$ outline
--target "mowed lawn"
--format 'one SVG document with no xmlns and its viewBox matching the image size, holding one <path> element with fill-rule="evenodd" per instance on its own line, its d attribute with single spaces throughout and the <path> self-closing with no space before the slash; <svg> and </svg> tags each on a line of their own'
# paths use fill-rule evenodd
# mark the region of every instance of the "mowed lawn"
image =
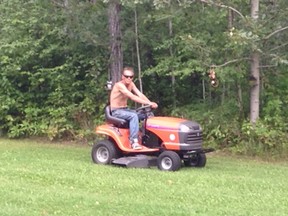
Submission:
<svg viewBox="0 0 288 216">
<path fill-rule="evenodd" d="M 236 158 L 214 154 L 207 154 L 207 166 L 201 169 L 184 167 L 176 172 L 166 172 L 160 171 L 156 168 L 142 169 L 131 169 L 113 166 L 104 166 L 93 164 L 90 157 L 91 146 L 53 144 L 30 140 L 16 140 L 0 139 L 0 216 L 43 216 L 47 215 L 80 216 L 137 216 L 152 215 L 159 216 L 178 215 L 189 216 L 193 215 L 262 216 L 283 216 L 288 215 L 288 162 L 269 163 L 257 160 Z"/>
</svg>

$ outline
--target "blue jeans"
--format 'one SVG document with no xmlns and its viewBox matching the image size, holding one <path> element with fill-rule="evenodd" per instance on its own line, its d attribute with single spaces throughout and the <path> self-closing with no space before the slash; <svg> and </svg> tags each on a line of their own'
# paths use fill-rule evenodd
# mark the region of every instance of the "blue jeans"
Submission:
<svg viewBox="0 0 288 216">
<path fill-rule="evenodd" d="M 139 118 L 135 110 L 132 110 L 128 108 L 124 108 L 126 109 L 120 109 L 112 110 L 112 116 L 123 119 L 129 122 L 130 137 L 129 138 L 131 143 L 133 143 L 133 140 L 137 139 L 138 141 L 139 123 Z"/>
</svg>

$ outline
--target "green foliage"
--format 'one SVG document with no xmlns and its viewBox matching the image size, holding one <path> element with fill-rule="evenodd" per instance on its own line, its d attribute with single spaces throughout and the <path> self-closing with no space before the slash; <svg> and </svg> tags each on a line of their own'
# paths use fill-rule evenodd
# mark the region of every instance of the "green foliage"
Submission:
<svg viewBox="0 0 288 216">
<path fill-rule="evenodd" d="M 275 110 L 279 109 L 282 105 L 273 102 L 273 107 L 265 109 L 272 111 L 270 117 L 267 112 L 263 120 L 259 120 L 256 125 L 251 125 L 250 121 L 242 121 L 237 108 L 235 101 L 229 101 L 231 102 L 220 106 L 215 104 L 208 106 L 204 104 L 190 105 L 176 109 L 172 114 L 172 115 L 197 121 L 201 126 L 203 130 L 204 145 L 218 149 L 229 151 L 236 154 L 243 154 L 253 156 L 259 156 L 268 157 L 272 155 L 284 157 L 288 154 L 287 129 L 287 122 L 280 117 Z"/>
<path fill-rule="evenodd" d="M 102 45 L 95 44 L 91 45 L 90 39 L 82 37 L 82 41 L 77 41 L 71 36 L 67 22 L 69 16 L 62 12 L 51 3 L 44 3 L 36 1 L 29 1 L 22 3 L 15 1 L 14 3 L 17 8 L 18 13 L 11 13 L 9 5 L 1 4 L 2 17 L 1 22 L 2 27 L 0 44 L 1 86 L 0 95 L 1 101 L 0 114 L 1 130 L 7 132 L 9 137 L 36 136 L 47 136 L 52 139 L 64 137 L 69 138 L 77 138 L 92 133 L 95 123 L 92 119 L 102 114 L 101 106 L 106 101 L 105 94 L 101 88 L 97 88 L 101 83 L 106 74 L 102 72 L 107 65 L 103 60 L 106 52 Z M 91 18 L 87 15 L 87 21 Z M 92 21 L 96 21 L 94 16 Z M 87 7 L 82 10 L 87 10 Z"/>
<path fill-rule="evenodd" d="M 278 158 L 280 154 L 283 156 L 287 155 L 287 134 L 279 127 L 271 127 L 268 123 L 264 121 L 258 120 L 256 125 L 251 125 L 248 121 L 242 125 L 242 134 L 240 143 L 231 150 L 240 153 L 250 155 L 263 155 L 261 156 L 273 155 L 275 154 Z"/>
</svg>

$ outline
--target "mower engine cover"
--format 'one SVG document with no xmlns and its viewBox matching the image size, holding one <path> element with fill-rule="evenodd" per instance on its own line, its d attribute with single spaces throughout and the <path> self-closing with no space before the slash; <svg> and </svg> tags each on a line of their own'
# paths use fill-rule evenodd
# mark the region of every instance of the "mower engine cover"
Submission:
<svg viewBox="0 0 288 216">
<path fill-rule="evenodd" d="M 171 117 L 163 117 L 159 116 L 157 117 L 152 117 L 147 119 L 146 126 L 146 130 L 150 131 L 158 136 L 163 142 L 162 144 L 164 148 L 171 150 L 188 151 L 196 151 L 202 149 L 202 129 L 198 123 L 194 121 L 191 121 L 186 119 Z"/>
</svg>

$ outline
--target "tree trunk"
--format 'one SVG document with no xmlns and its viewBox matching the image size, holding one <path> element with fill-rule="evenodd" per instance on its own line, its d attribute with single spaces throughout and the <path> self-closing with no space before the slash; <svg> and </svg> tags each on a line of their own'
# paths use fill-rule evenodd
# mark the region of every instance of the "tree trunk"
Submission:
<svg viewBox="0 0 288 216">
<path fill-rule="evenodd" d="M 252 51 L 251 60 L 251 73 L 250 79 L 251 83 L 250 96 L 250 122 L 254 125 L 259 117 L 259 113 L 260 85 L 260 75 L 259 66 L 260 56 L 258 52 L 256 51 Z M 257 22 L 258 18 L 259 6 L 259 0 L 251 0 L 251 16 L 254 21 Z"/>
<path fill-rule="evenodd" d="M 110 44 L 110 75 L 109 79 L 113 78 L 112 79 L 113 84 L 121 79 L 121 74 L 123 67 L 123 55 L 121 45 L 121 40 L 120 19 L 120 10 L 121 10 L 119 1 L 117 0 L 111 0 L 109 4 L 108 12 L 109 14 L 109 24 Z"/>
<path fill-rule="evenodd" d="M 174 70 L 172 67 L 171 72 L 171 80 L 172 90 L 173 102 L 172 106 L 173 104 L 173 109 L 177 108 L 176 107 L 176 98 L 175 83 L 175 79 Z M 169 27 L 169 35 L 171 39 L 173 35 L 173 30 L 172 19 L 170 18 L 168 23 Z M 169 52 L 171 57 L 173 57 L 173 49 L 172 44 L 169 48 Z"/>
<path fill-rule="evenodd" d="M 237 81 L 236 86 L 237 84 L 237 93 L 238 97 L 237 98 L 238 102 L 239 114 L 239 119 L 241 119 L 242 120 L 244 115 L 243 106 L 243 99 L 242 92 L 242 88 L 241 84 Z"/>
<path fill-rule="evenodd" d="M 234 14 L 233 10 L 229 9 L 228 10 L 228 29 L 231 30 L 233 28 Z"/>
<path fill-rule="evenodd" d="M 138 73 L 138 77 L 139 81 L 140 91 L 143 92 L 142 80 L 141 73 L 141 62 L 140 55 L 139 44 L 138 27 L 138 18 L 136 5 L 134 10 L 135 18 L 135 37 L 136 47 L 137 57 Z"/>
</svg>

